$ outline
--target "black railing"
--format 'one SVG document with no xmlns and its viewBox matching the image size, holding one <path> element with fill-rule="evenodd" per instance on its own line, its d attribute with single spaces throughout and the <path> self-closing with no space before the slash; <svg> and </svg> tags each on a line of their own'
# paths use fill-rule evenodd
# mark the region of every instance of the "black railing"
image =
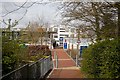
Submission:
<svg viewBox="0 0 120 80">
<path fill-rule="evenodd" d="M 39 80 L 41 78 L 43 78 L 47 72 L 53 68 L 52 62 L 51 61 L 51 57 L 46 58 L 42 59 L 41 59 L 36 62 L 35 62 L 31 64 L 27 64 L 23 66 L 18 69 L 11 72 L 3 76 L 2 76 L 1 80 L 32 80 L 30 79 Z"/>
</svg>

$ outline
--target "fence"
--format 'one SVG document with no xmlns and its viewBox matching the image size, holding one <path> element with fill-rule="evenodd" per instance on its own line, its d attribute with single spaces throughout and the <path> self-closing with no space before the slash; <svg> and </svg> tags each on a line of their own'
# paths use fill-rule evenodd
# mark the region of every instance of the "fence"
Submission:
<svg viewBox="0 0 120 80">
<path fill-rule="evenodd" d="M 32 79 L 37 80 L 44 77 L 47 72 L 51 69 L 53 68 L 52 62 L 51 61 L 51 57 L 49 57 L 47 58 L 41 59 L 36 62 L 31 64 L 27 64 L 18 69 L 11 72 L 1 78 L 1 80 L 31 80 Z"/>
<path fill-rule="evenodd" d="M 82 59 L 78 56 L 80 55 L 75 54 L 73 55 L 72 51 L 67 51 L 69 52 L 66 51 L 67 54 L 75 61 L 76 65 L 76 66 L 80 66 L 80 63 Z"/>
</svg>

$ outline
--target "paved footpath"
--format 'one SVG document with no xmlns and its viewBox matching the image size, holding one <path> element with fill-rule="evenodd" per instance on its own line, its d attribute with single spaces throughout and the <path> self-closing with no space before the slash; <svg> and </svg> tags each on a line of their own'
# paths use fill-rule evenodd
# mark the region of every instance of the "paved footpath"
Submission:
<svg viewBox="0 0 120 80">
<path fill-rule="evenodd" d="M 54 53 L 55 51 L 58 56 L 58 68 L 55 68 L 55 65 L 53 69 L 47 78 L 82 78 L 82 73 L 80 72 L 80 68 L 75 66 L 77 65 L 76 64 L 70 56 L 62 49 L 53 49 L 52 52 L 52 57 L 54 62 L 54 66 L 55 64 Z"/>
</svg>

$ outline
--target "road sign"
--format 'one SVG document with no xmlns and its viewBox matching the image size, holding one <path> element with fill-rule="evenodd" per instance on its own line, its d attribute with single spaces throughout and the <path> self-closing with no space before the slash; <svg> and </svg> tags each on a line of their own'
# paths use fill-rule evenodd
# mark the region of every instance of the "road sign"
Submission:
<svg viewBox="0 0 120 80">
<path fill-rule="evenodd" d="M 60 41 L 63 41 L 63 38 L 59 38 Z"/>
<path fill-rule="evenodd" d="M 67 43 L 64 43 L 64 49 L 67 49 Z"/>
<path fill-rule="evenodd" d="M 87 48 L 89 46 L 80 46 L 80 57 L 82 54 L 83 49 Z"/>
<path fill-rule="evenodd" d="M 81 43 L 80 39 L 79 41 L 78 39 L 77 43 Z"/>
</svg>

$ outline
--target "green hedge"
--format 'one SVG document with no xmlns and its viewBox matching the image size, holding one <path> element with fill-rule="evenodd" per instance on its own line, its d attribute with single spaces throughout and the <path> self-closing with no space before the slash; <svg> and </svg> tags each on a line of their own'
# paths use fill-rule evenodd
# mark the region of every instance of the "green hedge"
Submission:
<svg viewBox="0 0 120 80">
<path fill-rule="evenodd" d="M 89 46 L 90 47 L 84 50 L 82 55 L 83 59 L 81 63 L 81 69 L 85 74 L 87 78 L 120 78 L 120 43 L 119 45 L 120 40 L 107 40 L 100 42 L 93 45 Z"/>
</svg>

